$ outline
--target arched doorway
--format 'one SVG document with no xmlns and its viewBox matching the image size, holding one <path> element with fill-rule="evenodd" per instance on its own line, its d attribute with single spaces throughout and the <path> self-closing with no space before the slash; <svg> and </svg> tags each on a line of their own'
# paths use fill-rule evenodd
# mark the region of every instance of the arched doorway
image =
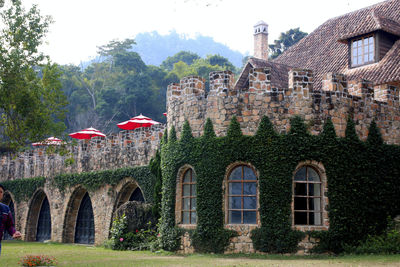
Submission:
<svg viewBox="0 0 400 267">
<path fill-rule="evenodd" d="M 42 189 L 38 189 L 40 190 L 36 191 L 30 203 L 28 212 L 26 228 L 26 241 L 40 241 L 40 242 L 51 239 L 51 222 L 50 207 L 48 199 L 45 193 Z"/>
<path fill-rule="evenodd" d="M 37 228 L 36 237 L 36 241 L 43 242 L 43 241 L 51 239 L 51 223 L 50 206 L 47 197 L 45 197 L 42 202 L 42 203 L 39 215 Z"/>
<path fill-rule="evenodd" d="M 76 222 L 75 233 L 75 238 L 74 242 L 84 244 L 93 244 L 95 235 L 94 226 L 94 218 L 92 206 L 90 198 L 87 191 L 82 200 L 80 205 Z"/>
</svg>

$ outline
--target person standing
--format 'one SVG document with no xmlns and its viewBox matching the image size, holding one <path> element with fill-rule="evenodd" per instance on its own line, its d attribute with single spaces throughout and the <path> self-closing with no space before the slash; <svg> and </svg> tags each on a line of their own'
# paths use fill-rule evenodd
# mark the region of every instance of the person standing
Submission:
<svg viewBox="0 0 400 267">
<path fill-rule="evenodd" d="M 8 206 L 0 202 L 0 254 L 1 256 L 1 239 L 2 241 L 4 231 L 7 230 L 10 235 L 11 236 L 16 239 L 17 239 L 21 238 L 21 234 L 20 232 L 15 230 L 14 225 L 14 223 L 11 212 Z M 3 199 L 4 194 L 5 190 L 4 186 L 0 184 L 0 201 Z"/>
</svg>

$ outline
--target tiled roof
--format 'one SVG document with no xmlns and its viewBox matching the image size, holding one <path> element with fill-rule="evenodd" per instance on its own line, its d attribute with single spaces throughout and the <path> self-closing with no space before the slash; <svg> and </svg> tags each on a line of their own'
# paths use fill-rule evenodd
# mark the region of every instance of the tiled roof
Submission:
<svg viewBox="0 0 400 267">
<path fill-rule="evenodd" d="M 288 88 L 288 74 L 290 67 L 284 64 L 268 61 L 256 58 L 250 58 L 247 63 L 239 77 L 236 83 L 235 87 L 236 89 L 243 88 L 246 86 L 247 81 L 250 69 L 251 68 L 264 68 L 271 67 L 271 86 L 278 88 Z"/>
<path fill-rule="evenodd" d="M 376 63 L 355 68 L 348 68 L 348 44 L 338 41 L 380 30 L 390 33 L 394 35 L 400 36 L 400 0 L 390 0 L 331 19 L 327 21 L 311 33 L 274 60 L 275 63 L 280 63 L 298 68 L 311 69 L 314 71 L 315 79 L 314 88 L 320 88 L 323 74 L 330 72 L 344 73 L 348 76 L 348 80 L 362 78 L 373 81 L 376 84 L 380 84 L 390 82 L 400 81 L 400 40 L 397 40 L 392 47 L 380 61 Z"/>
</svg>

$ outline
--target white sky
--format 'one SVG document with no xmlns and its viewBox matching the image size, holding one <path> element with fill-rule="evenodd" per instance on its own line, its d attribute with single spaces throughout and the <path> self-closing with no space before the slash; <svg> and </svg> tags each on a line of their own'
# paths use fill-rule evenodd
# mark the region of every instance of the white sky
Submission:
<svg viewBox="0 0 400 267">
<path fill-rule="evenodd" d="M 33 2 L 38 5 L 42 15 L 52 15 L 54 22 L 50 27 L 50 31 L 46 39 L 48 44 L 42 49 L 51 57 L 52 61 L 62 64 L 78 64 L 96 55 L 97 46 L 103 45 L 114 39 L 134 38 L 138 33 L 145 32 L 157 31 L 161 34 L 167 34 L 174 29 L 179 33 L 194 37 L 198 34 L 213 37 L 215 41 L 225 44 L 232 49 L 245 53 L 253 54 L 253 25 L 261 19 L 269 24 L 269 43 L 278 38 L 280 33 L 296 27 L 308 33 L 330 18 L 380 2 L 381 0 L 308 0 L 295 1 L 283 0 L 138 0 L 22 0 L 26 6 L 31 6 Z"/>
</svg>

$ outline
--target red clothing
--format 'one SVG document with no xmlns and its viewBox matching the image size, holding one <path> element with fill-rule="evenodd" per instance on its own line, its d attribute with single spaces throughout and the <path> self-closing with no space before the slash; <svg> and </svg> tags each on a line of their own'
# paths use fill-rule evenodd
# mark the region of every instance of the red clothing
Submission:
<svg viewBox="0 0 400 267">
<path fill-rule="evenodd" d="M 10 235 L 12 236 L 16 231 L 14 227 L 14 223 L 11 212 L 8 206 L 2 203 L 0 203 L 0 243 L 2 239 L 4 231 L 7 230 Z"/>
</svg>

